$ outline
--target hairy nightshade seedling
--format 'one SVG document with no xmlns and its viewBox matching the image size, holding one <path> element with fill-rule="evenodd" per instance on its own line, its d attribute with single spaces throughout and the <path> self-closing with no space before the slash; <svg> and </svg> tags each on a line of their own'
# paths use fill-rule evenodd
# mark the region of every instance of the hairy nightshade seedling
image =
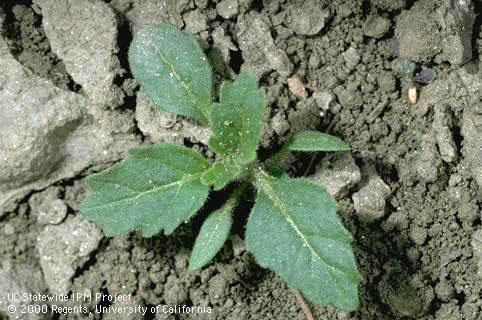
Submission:
<svg viewBox="0 0 482 320">
<path fill-rule="evenodd" d="M 259 89 L 255 76 L 243 71 L 234 82 L 225 82 L 220 89 L 219 99 L 215 103 L 212 96 L 213 84 L 211 68 L 202 50 L 194 38 L 169 23 L 146 27 L 139 31 L 132 41 L 129 52 L 129 61 L 132 73 L 155 104 L 164 110 L 188 117 L 213 129 L 207 146 L 219 157 L 212 165 L 199 153 L 184 146 L 166 143 L 131 149 L 127 158 L 104 171 L 86 178 L 92 193 L 82 202 L 81 211 L 86 218 L 101 224 L 106 235 L 113 236 L 139 229 L 146 238 L 161 233 L 170 234 L 182 223 L 191 219 L 207 200 L 210 189 L 221 190 L 231 183 L 236 186 L 225 204 L 210 214 L 204 222 L 196 239 L 189 263 L 189 270 L 197 270 L 206 265 L 222 247 L 229 234 L 233 219 L 233 211 L 248 189 L 255 186 L 256 198 L 246 226 L 245 240 L 247 249 L 252 253 L 260 265 L 274 270 L 290 285 L 301 290 L 308 299 L 317 304 L 332 304 L 344 310 L 355 310 L 358 304 L 357 286 L 360 279 L 351 245 L 352 238 L 337 215 L 337 203 L 323 187 L 303 178 L 289 178 L 277 165 L 289 152 L 346 151 L 350 148 L 338 138 L 315 131 L 307 131 L 294 134 L 280 151 L 263 163 L 257 161 L 257 149 L 262 132 L 265 107 L 264 93 Z"/>
</svg>

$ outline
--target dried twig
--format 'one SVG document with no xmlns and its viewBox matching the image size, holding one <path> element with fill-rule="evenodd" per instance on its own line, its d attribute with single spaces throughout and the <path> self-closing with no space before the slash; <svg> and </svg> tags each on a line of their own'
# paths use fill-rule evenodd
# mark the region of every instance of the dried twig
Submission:
<svg viewBox="0 0 482 320">
<path fill-rule="evenodd" d="M 309 306 L 305 300 L 302 294 L 297 289 L 291 288 L 292 291 L 295 296 L 298 303 L 302 309 L 307 320 L 315 320 L 315 319 L 311 310 Z"/>
</svg>

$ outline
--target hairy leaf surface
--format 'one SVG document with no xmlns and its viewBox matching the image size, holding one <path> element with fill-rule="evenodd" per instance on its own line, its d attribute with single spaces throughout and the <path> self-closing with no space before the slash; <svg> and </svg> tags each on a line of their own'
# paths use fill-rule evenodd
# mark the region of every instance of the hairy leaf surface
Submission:
<svg viewBox="0 0 482 320">
<path fill-rule="evenodd" d="M 93 192 L 82 203 L 81 210 L 82 214 L 91 220 L 101 224 L 107 236 L 112 236 L 122 234 L 135 229 L 141 229 L 145 237 L 149 237 L 164 230 L 166 234 L 170 233 L 180 224 L 191 217 L 200 209 L 207 198 L 209 188 L 200 182 L 200 177 L 208 169 L 208 162 L 198 153 L 185 147 L 172 144 L 161 144 L 143 148 L 134 148 L 129 151 L 129 157 L 101 173 L 89 176 L 86 181 Z"/>
<path fill-rule="evenodd" d="M 229 183 L 235 179 L 241 172 L 241 167 L 238 163 L 231 161 L 227 160 L 225 161 L 221 161 L 214 163 L 212 167 L 207 170 L 202 176 L 201 181 L 205 184 L 209 186 L 213 186 L 214 190 L 219 190 L 225 187 Z"/>
<path fill-rule="evenodd" d="M 337 205 L 335 201 L 322 187 L 302 178 L 293 179 L 287 178 L 275 178 L 262 175 L 258 181 L 258 195 L 247 224 L 246 237 L 246 245 L 248 250 L 252 252 L 261 266 L 270 268 L 279 274 L 287 282 L 292 286 L 300 289 L 307 298 L 316 304 L 331 304 L 346 310 L 353 310 L 358 306 L 357 285 L 359 278 L 351 245 L 352 237 L 342 224 L 336 213 Z"/>
<path fill-rule="evenodd" d="M 264 95 L 262 91 L 258 88 L 256 78 L 250 73 L 242 72 L 234 82 L 223 84 L 220 91 L 220 103 L 214 104 L 213 108 L 210 115 L 210 123 L 213 130 L 213 134 L 209 141 L 209 147 L 225 159 L 231 159 L 237 162 L 241 165 L 245 164 L 255 159 L 259 141 L 262 131 L 265 106 Z"/>
<path fill-rule="evenodd" d="M 166 23 L 158 25 L 143 27 L 134 37 L 129 49 L 129 63 L 132 73 L 155 104 L 164 110 L 192 118 L 203 124 L 207 124 L 212 101 L 212 71 L 205 55 L 196 40 L 190 35 L 181 31 L 176 26 Z"/>
<path fill-rule="evenodd" d="M 190 259 L 189 264 L 189 269 L 191 271 L 200 269 L 208 263 L 217 253 L 223 246 L 229 234 L 233 222 L 232 215 L 233 206 L 227 203 L 226 205 L 211 213 L 204 222 L 196 239 Z"/>
<path fill-rule="evenodd" d="M 329 134 L 323 133 L 316 131 L 303 131 L 293 135 L 289 141 L 287 145 L 288 150 L 295 151 L 341 151 L 350 150 L 349 146 L 344 142 L 340 139 Z"/>
</svg>

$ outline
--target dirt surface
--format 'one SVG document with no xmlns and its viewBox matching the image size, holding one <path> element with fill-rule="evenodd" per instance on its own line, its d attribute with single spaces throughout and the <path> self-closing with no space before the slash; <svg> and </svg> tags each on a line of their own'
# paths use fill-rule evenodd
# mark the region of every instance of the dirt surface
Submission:
<svg viewBox="0 0 482 320">
<path fill-rule="evenodd" d="M 210 130 L 157 109 L 133 79 L 127 64 L 127 48 L 134 32 L 146 24 L 168 21 L 196 35 L 212 63 L 218 84 L 245 69 L 253 70 L 265 91 L 270 109 L 260 155 L 264 157 L 281 145 L 291 133 L 310 128 L 328 132 L 344 139 L 352 148 L 351 154 L 311 156 L 300 154 L 284 165 L 295 174 L 307 173 L 312 179 L 326 185 L 339 201 L 341 217 L 354 236 L 354 246 L 362 281 L 359 288 L 361 304 L 356 312 L 346 313 L 329 306 L 311 306 L 316 319 L 345 320 L 397 319 L 482 320 L 482 77 L 481 0 L 374 0 L 290 1 L 212 0 L 82 0 L 5 0 L 0 3 L 0 263 L 0 319 L 304 319 L 304 315 L 290 288 L 271 272 L 260 268 L 243 246 L 243 224 L 249 211 L 249 202 L 238 209 L 235 231 L 213 263 L 198 273 L 187 272 L 187 260 L 205 211 L 171 235 L 145 239 L 136 234 L 106 239 L 98 228 L 78 215 L 79 205 L 87 192 L 83 178 L 120 160 L 131 146 L 168 141 L 185 144 L 211 154 L 204 146 Z M 3 293 L 16 291 L 67 294 L 76 293 L 132 294 L 135 305 L 147 306 L 166 305 L 209 306 L 213 312 L 202 314 L 157 314 L 117 316 L 95 313 L 96 302 L 83 303 L 88 312 L 50 315 L 9 314 Z M 417 92 L 417 103 L 409 102 L 408 91 Z M 79 304 L 71 300 L 57 305 L 72 306 Z M 110 302 L 96 304 L 108 308 Z"/>
</svg>

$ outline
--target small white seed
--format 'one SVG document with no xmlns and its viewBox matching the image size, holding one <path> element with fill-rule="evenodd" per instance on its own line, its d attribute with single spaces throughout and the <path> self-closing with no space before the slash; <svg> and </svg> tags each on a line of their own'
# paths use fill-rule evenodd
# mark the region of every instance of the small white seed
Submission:
<svg viewBox="0 0 482 320">
<path fill-rule="evenodd" d="M 417 88 L 415 87 L 410 87 L 408 90 L 408 99 L 411 104 L 415 104 L 417 101 L 418 96 L 417 93 Z"/>
</svg>

